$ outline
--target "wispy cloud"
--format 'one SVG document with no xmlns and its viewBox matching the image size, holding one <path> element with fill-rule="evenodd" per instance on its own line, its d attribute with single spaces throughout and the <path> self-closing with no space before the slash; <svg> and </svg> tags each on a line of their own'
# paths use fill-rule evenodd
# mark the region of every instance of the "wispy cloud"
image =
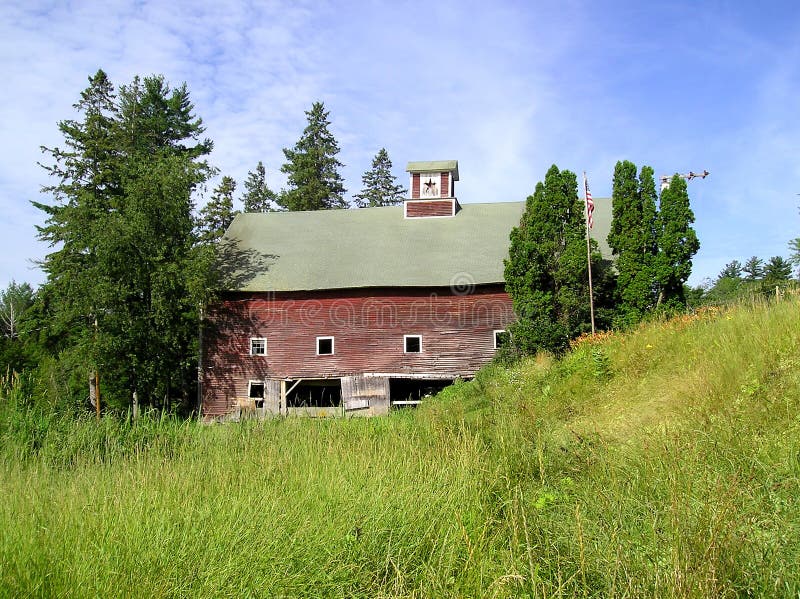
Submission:
<svg viewBox="0 0 800 599">
<path fill-rule="evenodd" d="M 621 3 L 565 2 L 351 2 L 144 2 L 38 2 L 2 8 L 0 47 L 6 92 L 0 96 L 0 208 L 3 212 L 0 259 L 0 286 L 12 278 L 40 282 L 42 275 L 29 270 L 25 258 L 40 258 L 47 249 L 32 240 L 42 216 L 28 204 L 46 178 L 36 163 L 41 157 L 38 146 L 59 144 L 56 122 L 75 115 L 71 107 L 91 75 L 101 66 L 118 85 L 138 74 L 162 73 L 173 85 L 185 82 L 215 144 L 212 162 L 241 183 L 260 159 L 266 164 L 270 185 L 282 187 L 282 150 L 298 140 L 311 102 L 322 99 L 331 113 L 333 131 L 339 141 L 347 187 L 352 194 L 360 190 L 361 176 L 379 147 L 386 147 L 404 184 L 406 160 L 457 158 L 462 169 L 458 195 L 466 201 L 522 200 L 552 163 L 589 174 L 596 197 L 609 194 L 614 163 L 621 158 L 654 166 L 658 174 L 707 168 L 713 175 L 691 187 L 702 247 L 695 264 L 695 281 L 715 273 L 732 257 L 782 254 L 787 240 L 800 232 L 797 211 L 797 165 L 798 21 L 772 7 L 751 8 L 722 2 L 698 7 L 690 2 Z"/>
</svg>

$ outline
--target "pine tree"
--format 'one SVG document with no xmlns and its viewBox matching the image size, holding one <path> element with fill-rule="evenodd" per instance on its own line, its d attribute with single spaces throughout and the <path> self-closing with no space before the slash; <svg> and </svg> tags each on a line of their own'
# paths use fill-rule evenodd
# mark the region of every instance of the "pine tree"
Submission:
<svg viewBox="0 0 800 599">
<path fill-rule="evenodd" d="M 695 232 L 691 225 L 694 221 L 694 215 L 691 209 L 685 180 L 676 173 L 669 185 L 661 194 L 658 223 L 658 255 L 655 262 L 655 279 L 659 287 L 658 304 L 672 308 L 685 306 L 685 284 L 691 274 L 692 258 L 699 249 L 699 242 Z"/>
<path fill-rule="evenodd" d="M 590 328 L 588 277 L 586 261 L 585 219 L 583 205 L 577 194 L 577 181 L 573 172 L 560 170 L 554 165 L 546 173 L 544 183 L 538 183 L 533 195 L 527 198 L 526 208 L 519 226 L 512 230 L 509 257 L 505 262 L 506 288 L 511 297 L 518 320 L 511 328 L 512 343 L 522 353 L 534 353 L 541 349 L 556 352 L 565 349 L 570 338 Z M 600 257 L 593 240 L 592 263 L 601 272 Z"/>
<path fill-rule="evenodd" d="M 37 226 L 38 237 L 55 250 L 46 256 L 41 265 L 47 276 L 45 295 L 54 308 L 47 336 L 53 349 L 60 349 L 60 343 L 73 347 L 84 345 L 83 353 L 89 355 L 87 335 L 92 316 L 114 287 L 99 263 L 99 241 L 103 236 L 109 213 L 120 208 L 123 184 L 119 172 L 121 161 L 117 148 L 119 144 L 119 110 L 113 86 L 104 71 L 99 70 L 89 78 L 89 84 L 74 107 L 82 116 L 81 120 L 68 119 L 57 123 L 64 140 L 64 148 L 41 148 L 54 162 L 42 166 L 56 182 L 42 189 L 43 193 L 52 195 L 54 201 L 51 205 L 33 201 L 33 205 L 46 213 L 45 225 Z M 89 359 L 96 362 L 96 354 Z"/>
<path fill-rule="evenodd" d="M 328 119 L 329 113 L 325 111 L 323 102 L 315 102 L 310 111 L 306 111 L 308 123 L 300 139 L 293 148 L 283 150 L 287 161 L 281 168 L 281 172 L 287 174 L 289 189 L 283 192 L 278 199 L 278 204 L 289 211 L 346 208 L 347 204 L 343 196 L 345 189 L 338 169 L 344 165 L 335 157 L 339 152 L 338 143 L 328 129 L 330 123 Z"/>
<path fill-rule="evenodd" d="M 78 105 L 82 120 L 59 123 L 68 151 L 44 149 L 54 162 L 47 169 L 58 181 L 44 191 L 52 193 L 54 204 L 35 203 L 48 216 L 39 236 L 58 248 L 42 263 L 48 278 L 42 290 L 50 339 L 54 339 L 68 364 L 83 364 L 87 370 L 99 368 L 104 398 L 120 406 L 128 405 L 135 392 L 143 402 L 162 405 L 173 396 L 187 397 L 195 376 L 193 365 L 197 326 L 197 307 L 207 288 L 194 233 L 192 192 L 210 176 L 212 170 L 202 158 L 212 147 L 210 140 L 201 140 L 202 121 L 195 117 L 185 86 L 172 90 L 162 77 L 135 78 L 130 85 L 121 87 L 117 99 L 105 74 L 98 70 Z"/>
<path fill-rule="evenodd" d="M 738 260 L 734 260 L 725 265 L 725 266 L 718 276 L 718 279 L 728 278 L 733 279 L 740 279 L 742 275 L 743 271 L 743 266 Z"/>
<path fill-rule="evenodd" d="M 200 237 L 205 241 L 214 241 L 222 237 L 236 214 L 233 208 L 233 196 L 236 186 L 235 180 L 228 176 L 224 176 L 219 185 L 215 188 L 209 201 L 200 211 Z"/>
<path fill-rule="evenodd" d="M 385 148 L 381 148 L 373 160 L 371 169 L 365 172 L 362 177 L 363 190 L 354 196 L 358 208 L 396 205 L 403 202 L 407 189 L 396 183 L 396 178 L 392 173 L 392 163 Z"/>
<path fill-rule="evenodd" d="M 273 211 L 277 198 L 276 194 L 268 186 L 266 180 L 265 167 L 260 160 L 255 170 L 248 172 L 248 176 L 244 183 L 245 191 L 242 197 L 245 213 L 261 212 L 260 213 Z"/>
<path fill-rule="evenodd" d="M 774 285 L 788 281 L 791 277 L 792 270 L 790 262 L 780 256 L 773 256 L 767 262 L 764 269 L 764 282 L 769 285 Z"/>
<path fill-rule="evenodd" d="M 751 256 L 742 267 L 742 272 L 745 276 L 745 280 L 750 281 L 755 281 L 761 279 L 763 275 L 763 260 L 755 256 Z"/>
</svg>

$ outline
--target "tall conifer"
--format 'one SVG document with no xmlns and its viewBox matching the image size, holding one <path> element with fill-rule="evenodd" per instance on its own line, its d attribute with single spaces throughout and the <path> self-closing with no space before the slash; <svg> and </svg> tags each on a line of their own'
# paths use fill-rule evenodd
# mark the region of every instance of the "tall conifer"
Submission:
<svg viewBox="0 0 800 599">
<path fill-rule="evenodd" d="M 693 257 L 699 249 L 699 241 L 691 225 L 694 221 L 694 215 L 690 207 L 686 181 L 680 176 L 676 174 L 661 194 L 658 221 L 658 255 L 655 262 L 655 279 L 659 287 L 658 303 L 667 307 L 682 307 L 685 303 L 685 295 L 684 286 L 691 273 Z"/>
<path fill-rule="evenodd" d="M 657 217 L 655 185 L 652 168 L 646 166 L 641 168 L 641 175 L 637 179 L 636 166 L 628 161 L 620 161 L 615 166 L 612 195 L 613 211 L 612 225 L 608 240 L 616 259 L 618 294 L 617 321 L 622 324 L 631 324 L 639 321 L 646 312 L 653 308 L 655 300 L 654 262 L 657 251 L 657 234 L 656 227 Z"/>
<path fill-rule="evenodd" d="M 391 173 L 392 163 L 385 148 L 381 148 L 373 160 L 371 169 L 365 172 L 362 177 L 363 190 L 354 196 L 357 207 L 377 207 L 394 205 L 402 203 L 407 192 L 406 188 L 396 182 L 396 177 Z"/>
<path fill-rule="evenodd" d="M 511 329 L 512 342 L 522 353 L 534 353 L 540 349 L 557 352 L 565 349 L 570 338 L 590 329 L 590 317 L 584 209 L 577 193 L 577 180 L 575 174 L 567 170 L 561 171 L 554 165 L 548 170 L 543 183 L 538 183 L 533 195 L 527 198 L 526 208 L 519 226 L 512 230 L 509 257 L 505 262 L 506 289 L 511 296 L 518 319 Z M 592 262 L 602 272 L 596 243 L 592 241 Z"/>
<path fill-rule="evenodd" d="M 278 200 L 279 205 L 290 211 L 347 208 L 347 203 L 344 197 L 345 190 L 339 170 L 343 165 L 336 157 L 340 150 L 336 140 L 329 130 L 330 123 L 328 119 L 329 113 L 322 102 L 314 102 L 310 111 L 306 111 L 308 123 L 300 139 L 293 148 L 283 150 L 287 162 L 281 167 L 281 171 L 287 174 L 289 188 L 281 194 Z"/>
<path fill-rule="evenodd" d="M 77 105 L 81 118 L 59 123 L 66 150 L 45 149 L 53 164 L 46 167 L 57 181 L 44 190 L 54 198 L 52 204 L 35 203 L 46 215 L 45 224 L 39 228 L 40 238 L 57 248 L 42 261 L 47 278 L 41 293 L 47 300 L 48 338 L 58 341 L 58 348 L 88 369 L 100 369 L 104 399 L 128 406 L 135 391 L 142 402 L 162 405 L 172 397 L 188 398 L 195 375 L 192 366 L 197 327 L 197 305 L 206 287 L 195 246 L 192 192 L 206 180 L 212 170 L 202 157 L 211 150 L 211 141 L 202 138 L 202 121 L 195 117 L 185 85 L 172 90 L 162 77 L 135 78 L 130 85 L 121 87 L 117 98 L 105 73 L 98 70 Z"/>
<path fill-rule="evenodd" d="M 260 160 L 256 167 L 255 171 L 250 171 L 244 183 L 245 192 L 242 198 L 244 206 L 244 212 L 248 213 L 259 212 L 269 212 L 275 210 L 274 205 L 277 199 L 276 194 L 269 187 L 266 181 L 266 171 L 263 164 Z"/>
<path fill-rule="evenodd" d="M 201 239 L 208 241 L 218 240 L 223 235 L 235 216 L 235 212 L 233 208 L 233 196 L 236 186 L 235 180 L 228 176 L 224 176 L 219 185 L 215 188 L 209 201 L 200 211 L 200 221 Z"/>
</svg>

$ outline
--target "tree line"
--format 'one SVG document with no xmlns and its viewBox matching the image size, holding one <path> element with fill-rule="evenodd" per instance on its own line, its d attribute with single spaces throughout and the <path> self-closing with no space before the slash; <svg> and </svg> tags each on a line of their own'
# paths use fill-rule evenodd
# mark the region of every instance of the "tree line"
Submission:
<svg viewBox="0 0 800 599">
<path fill-rule="evenodd" d="M 0 344 L 3 383 L 9 385 L 12 372 L 21 372 L 30 397 L 59 403 L 63 409 L 85 409 L 90 380 L 100 380 L 102 404 L 121 410 L 136 404 L 187 413 L 196 408 L 199 312 L 223 285 L 221 270 L 213 268 L 220 258 L 218 240 L 234 217 L 235 180 L 224 175 L 198 213 L 195 203 L 211 179 L 220 174 L 207 160 L 213 148 L 184 84 L 174 88 L 161 76 L 138 77 L 116 89 L 104 71 L 98 70 L 73 106 L 78 116 L 57 123 L 63 140 L 61 147 L 41 148 L 45 157 L 41 164 L 52 180 L 43 190 L 49 201 L 32 202 L 45 216 L 37 235 L 52 249 L 40 263 L 47 280 L 38 290 L 13 282 L 0 296 L 3 333 Z M 241 199 L 246 212 L 347 208 L 337 141 L 329 130 L 329 115 L 320 101 L 306 112 L 308 123 L 295 147 L 284 149 L 287 188 L 277 193 L 269 189 L 262 161 L 248 174 Z M 353 198 L 357 208 L 399 204 L 406 190 L 396 183 L 387 151 L 381 148 L 363 178 L 364 189 Z"/>
<path fill-rule="evenodd" d="M 512 298 L 518 321 L 511 326 L 507 344 L 499 356 L 506 359 L 543 350 L 558 353 L 567 348 L 571 340 L 591 330 L 588 261 L 591 265 L 596 323 L 600 329 L 631 327 L 653 314 L 685 309 L 688 305 L 730 298 L 746 289 L 769 290 L 790 280 L 792 263 L 797 265 L 800 279 L 800 238 L 791 241 L 792 256 L 788 260 L 773 256 L 766 265 L 755 256 L 742 265 L 735 261 L 727 265 L 711 289 L 691 289 L 686 284 L 692 270 L 692 259 L 699 248 L 686 182 L 680 175 L 674 175 L 660 195 L 656 191 L 653 168 L 644 165 L 639 172 L 634 162 L 618 161 L 613 173 L 612 218 L 608 241 L 614 260 L 604 260 L 592 238 L 587 251 L 585 203 L 579 198 L 576 174 L 553 165 L 529 197 L 519 226 L 512 231 L 509 257 L 505 263 L 506 288 Z"/>
<path fill-rule="evenodd" d="M 9 385 L 14 371 L 23 374 L 15 384 L 24 386 L 24 396 L 69 410 L 85 411 L 90 380 L 100 380 L 103 404 L 122 411 L 135 404 L 186 413 L 196 409 L 198 337 L 201 310 L 224 285 L 219 240 L 235 215 L 236 181 L 223 175 L 200 210 L 195 203 L 218 172 L 207 160 L 213 148 L 184 84 L 173 88 L 162 76 L 138 77 L 117 89 L 100 69 L 74 105 L 78 116 L 57 123 L 64 142 L 58 147 L 42 148 L 51 182 L 43 189 L 49 201 L 33 202 L 44 216 L 37 235 L 51 247 L 41 264 L 47 279 L 38 290 L 14 282 L 0 294 L 0 385 Z M 589 240 L 588 254 L 593 268 L 595 315 L 599 328 L 631 326 L 655 311 L 678 309 L 687 303 L 691 259 L 699 247 L 685 181 L 676 175 L 659 197 L 651 168 L 622 160 L 615 166 L 612 197 L 613 217 L 609 239 L 615 261 L 602 258 L 594 240 Z M 558 352 L 590 327 L 585 210 L 574 173 L 552 166 L 529 198 L 519 226 L 512 231 L 505 269 L 506 284 L 518 316 L 507 351 L 517 355 L 543 350 Z M 395 179 L 388 153 L 382 147 L 362 177 L 363 189 L 347 203 L 336 143 L 324 105 L 316 101 L 306 113 L 307 125 L 295 146 L 284 150 L 287 187 L 275 193 L 268 185 L 262 161 L 247 175 L 241 199 L 245 212 L 334 209 L 400 204 L 407 191 Z M 741 267 L 741 273 L 768 281 L 786 270 L 786 263 L 761 266 L 757 260 Z M 739 267 L 731 263 L 723 280 L 739 278 Z M 800 265 L 800 238 L 791 259 Z"/>
<path fill-rule="evenodd" d="M 297 211 L 391 206 L 402 202 L 408 190 L 398 183 L 392 171 L 392 163 L 385 148 L 381 148 L 372 161 L 371 168 L 362 175 L 363 190 L 353 196 L 352 206 L 344 197 L 346 190 L 339 170 L 343 165 L 336 157 L 340 150 L 338 143 L 330 131 L 329 113 L 322 102 L 314 102 L 310 110 L 306 112 L 307 124 L 295 147 L 282 149 L 286 159 L 280 170 L 287 176 L 287 188 L 276 193 L 267 186 L 264 164 L 260 161 L 255 170 L 248 173 L 242 198 L 245 212 Z M 209 202 L 200 212 L 200 227 L 206 240 L 220 238 L 236 214 L 233 203 L 236 182 L 226 175 L 214 191 Z"/>
</svg>

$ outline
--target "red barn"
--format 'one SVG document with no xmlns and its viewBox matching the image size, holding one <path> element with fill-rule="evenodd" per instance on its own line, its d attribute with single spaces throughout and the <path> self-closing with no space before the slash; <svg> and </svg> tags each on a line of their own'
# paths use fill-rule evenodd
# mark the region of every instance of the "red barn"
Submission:
<svg viewBox="0 0 800 599">
<path fill-rule="evenodd" d="M 469 378 L 492 358 L 508 324 L 514 320 L 511 300 L 505 291 L 503 273 L 511 229 L 519 224 L 525 202 L 458 205 L 453 186 L 459 178 L 457 161 L 409 162 L 410 198 L 401 206 L 347 210 L 238 214 L 226 233 L 224 264 L 237 282 L 208 310 L 202 342 L 202 415 L 208 419 L 239 416 L 247 412 L 260 415 L 297 413 L 366 415 L 387 414 L 391 406 L 411 404 L 459 378 Z"/>
</svg>

